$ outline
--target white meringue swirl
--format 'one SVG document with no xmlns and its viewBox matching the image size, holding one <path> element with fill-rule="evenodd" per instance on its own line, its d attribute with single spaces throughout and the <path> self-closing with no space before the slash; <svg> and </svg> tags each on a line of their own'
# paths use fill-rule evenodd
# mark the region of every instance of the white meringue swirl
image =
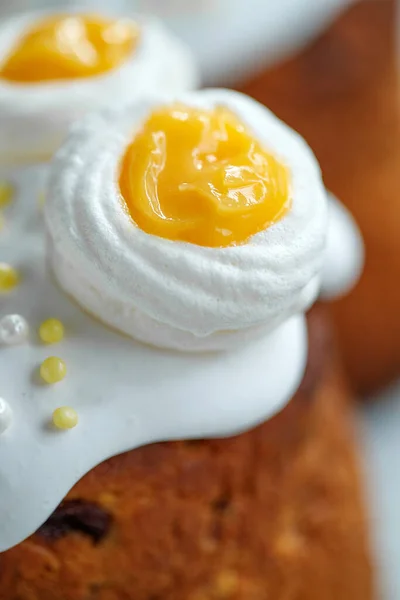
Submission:
<svg viewBox="0 0 400 600">
<path fill-rule="evenodd" d="M 173 98 L 146 100 L 116 112 L 106 112 L 91 116 L 76 126 L 54 162 L 45 212 L 52 268 L 60 285 L 84 307 L 104 322 L 135 338 L 161 347 L 190 350 L 217 350 L 231 348 L 247 339 L 269 331 L 293 315 L 304 312 L 315 299 L 319 289 L 327 225 L 327 199 L 318 164 L 306 143 L 264 107 L 243 95 L 228 90 L 204 90 Z M 121 199 L 118 184 L 119 164 L 125 149 L 142 122 L 155 107 L 174 100 L 205 109 L 221 105 L 227 106 L 250 128 L 262 143 L 288 166 L 291 174 L 292 208 L 281 221 L 253 236 L 246 244 L 222 248 L 208 248 L 160 238 L 146 233 L 134 225 Z"/>
<path fill-rule="evenodd" d="M 198 72 L 191 54 L 184 44 L 166 30 L 162 24 L 155 19 L 136 15 L 129 16 L 140 28 L 139 43 L 122 65 L 102 75 L 73 80 L 49 81 L 26 84 L 10 82 L 0 77 L 0 163 L 8 164 L 46 159 L 60 146 L 71 124 L 89 111 L 130 103 L 147 94 L 161 89 L 167 93 L 177 93 L 195 88 L 198 82 Z M 40 18 L 58 13 L 54 10 L 25 13 L 0 21 L 0 63 L 5 60 L 18 39 Z M 124 18 L 115 13 L 114 18 Z M 70 10 L 69 14 L 80 12 Z"/>
</svg>

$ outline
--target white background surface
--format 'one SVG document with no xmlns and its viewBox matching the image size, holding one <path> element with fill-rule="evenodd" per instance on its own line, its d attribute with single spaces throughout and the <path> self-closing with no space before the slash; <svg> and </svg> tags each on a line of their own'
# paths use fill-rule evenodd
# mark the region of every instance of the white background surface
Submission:
<svg viewBox="0 0 400 600">
<path fill-rule="evenodd" d="M 365 455 L 364 456 L 367 490 L 369 494 L 373 541 L 375 546 L 375 558 L 377 562 L 379 582 L 382 600 L 400 600 L 400 594 L 400 381 L 359 410 Z"/>
</svg>

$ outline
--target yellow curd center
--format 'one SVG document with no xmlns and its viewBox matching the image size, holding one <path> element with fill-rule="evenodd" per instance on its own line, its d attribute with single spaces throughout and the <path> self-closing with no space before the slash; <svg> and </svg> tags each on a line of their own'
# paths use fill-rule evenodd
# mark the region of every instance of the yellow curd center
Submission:
<svg viewBox="0 0 400 600">
<path fill-rule="evenodd" d="M 28 83 L 89 77 L 101 74 L 119 66 L 135 48 L 139 37 L 138 27 L 131 21 L 107 19 L 98 16 L 77 14 L 68 16 L 51 16 L 37 23 L 19 40 L 0 68 L 0 77 L 13 82 Z"/>
<path fill-rule="evenodd" d="M 152 113 L 128 148 L 122 162 L 119 183 L 122 196 L 133 221 L 142 229 L 148 233 L 173 240 L 178 240 L 209 247 L 221 247 L 243 243 L 250 237 L 283 217 L 290 207 L 289 174 L 287 168 L 261 145 L 234 114 L 226 108 L 220 107 L 208 111 L 180 105 L 175 105 L 162 108 Z"/>
</svg>

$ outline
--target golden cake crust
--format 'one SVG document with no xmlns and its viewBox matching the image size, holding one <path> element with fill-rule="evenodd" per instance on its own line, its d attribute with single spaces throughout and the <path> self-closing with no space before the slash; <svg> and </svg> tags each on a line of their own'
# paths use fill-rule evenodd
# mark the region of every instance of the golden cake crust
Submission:
<svg viewBox="0 0 400 600">
<path fill-rule="evenodd" d="M 300 390 L 280 414 L 252 431 L 229 439 L 155 444 L 112 458 L 95 468 L 78 483 L 46 524 L 33 536 L 18 546 L 0 555 L 0 600 L 269 600 L 370 600 L 373 596 L 366 527 L 354 450 L 347 390 L 340 373 L 323 316 L 317 309 L 310 319 L 310 357 L 308 369 Z"/>
</svg>

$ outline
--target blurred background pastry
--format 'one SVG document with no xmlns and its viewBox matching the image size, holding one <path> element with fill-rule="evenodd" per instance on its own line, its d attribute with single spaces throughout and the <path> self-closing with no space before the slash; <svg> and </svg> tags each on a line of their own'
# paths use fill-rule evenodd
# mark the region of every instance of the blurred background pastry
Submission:
<svg viewBox="0 0 400 600">
<path fill-rule="evenodd" d="M 112 105 L 127 103 L 160 89 L 171 92 L 194 88 L 198 82 L 197 70 L 189 50 L 153 18 L 136 17 L 124 18 L 117 14 L 69 12 L 31 12 L 5 18 L 0 21 L 0 162 L 5 163 L 35 162 L 48 159 L 61 143 L 73 122 L 89 111 Z"/>
</svg>

